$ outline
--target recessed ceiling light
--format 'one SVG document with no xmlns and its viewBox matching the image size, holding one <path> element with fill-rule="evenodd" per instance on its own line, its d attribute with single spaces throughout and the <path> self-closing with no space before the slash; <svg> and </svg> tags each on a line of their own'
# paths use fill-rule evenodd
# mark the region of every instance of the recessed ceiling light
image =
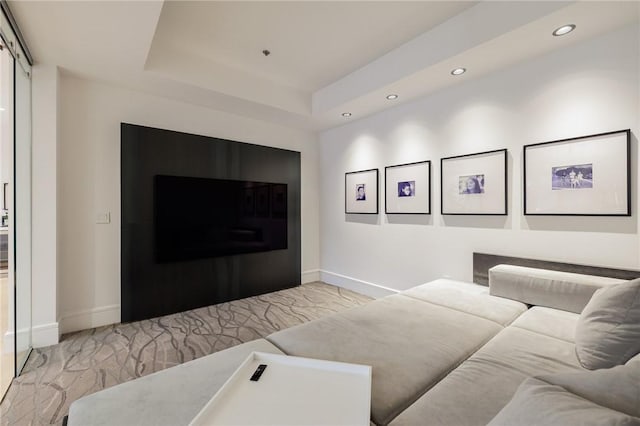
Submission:
<svg viewBox="0 0 640 426">
<path fill-rule="evenodd" d="M 457 68 L 453 70 L 452 69 L 451 74 L 456 76 L 459 75 L 460 75 L 466 72 L 466 69 L 464 68 Z"/>
<path fill-rule="evenodd" d="M 350 117 L 352 114 L 349 112 L 345 112 L 341 114 L 343 115 L 341 116 L 346 117 Z"/>
<path fill-rule="evenodd" d="M 398 98 L 398 95 L 396 94 L 390 94 L 386 96 L 386 99 L 390 100 L 394 100 Z"/>
<path fill-rule="evenodd" d="M 555 36 L 561 36 L 569 33 L 573 31 L 576 27 L 577 26 L 573 24 L 570 24 L 559 27 L 551 33 Z"/>
</svg>

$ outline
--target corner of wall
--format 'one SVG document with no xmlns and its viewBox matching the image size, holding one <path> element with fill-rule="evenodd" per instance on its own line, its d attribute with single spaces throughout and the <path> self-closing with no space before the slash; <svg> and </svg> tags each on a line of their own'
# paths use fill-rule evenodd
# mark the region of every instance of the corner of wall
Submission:
<svg viewBox="0 0 640 426">
<path fill-rule="evenodd" d="M 60 176 L 60 152 L 61 130 L 62 126 L 60 114 L 61 108 L 61 101 L 60 101 L 62 89 L 62 71 L 56 66 L 56 111 L 58 112 L 56 115 L 56 166 L 56 189 L 61 181 Z M 61 230 L 60 219 L 61 215 L 57 214 L 55 223 L 56 231 L 56 242 L 55 246 L 56 258 L 56 273 L 55 277 L 56 283 L 56 311 L 58 323 L 60 324 L 61 300 L 61 290 L 60 285 L 61 281 L 60 252 L 60 240 Z M 56 190 L 56 203 L 56 207 L 61 205 L 60 198 L 60 191 Z"/>
<path fill-rule="evenodd" d="M 314 269 L 312 270 L 302 271 L 301 282 L 303 284 L 318 281 L 320 280 L 320 270 L 318 269 Z"/>
</svg>

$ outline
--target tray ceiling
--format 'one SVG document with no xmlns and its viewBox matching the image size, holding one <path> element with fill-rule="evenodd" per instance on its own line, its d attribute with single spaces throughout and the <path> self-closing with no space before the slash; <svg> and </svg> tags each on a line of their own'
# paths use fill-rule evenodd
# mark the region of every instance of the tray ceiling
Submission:
<svg viewBox="0 0 640 426">
<path fill-rule="evenodd" d="M 640 2 L 502 2 L 302 1 L 298 2 L 248 1 L 50 1 L 9 1 L 11 8 L 37 63 L 56 65 L 69 74 L 106 82 L 254 118 L 307 129 L 324 129 L 345 123 L 341 112 L 351 111 L 353 120 L 537 56 L 640 21 Z M 576 23 L 577 30 L 565 37 L 552 37 L 550 31 L 566 23 Z M 448 71 L 462 65 L 470 71 L 454 79 Z M 390 93 L 397 93 L 400 97 L 392 103 L 384 98 Z"/>
</svg>

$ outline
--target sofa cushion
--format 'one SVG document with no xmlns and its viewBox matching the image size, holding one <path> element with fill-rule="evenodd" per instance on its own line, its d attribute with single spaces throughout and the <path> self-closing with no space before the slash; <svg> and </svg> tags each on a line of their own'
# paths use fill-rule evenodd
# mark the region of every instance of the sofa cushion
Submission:
<svg viewBox="0 0 640 426">
<path fill-rule="evenodd" d="M 597 291 L 580 316 L 576 330 L 576 353 L 583 367 L 591 369 L 608 368 L 617 365 L 623 364 L 640 352 L 640 279 L 601 289 Z"/>
<path fill-rule="evenodd" d="M 402 293 L 404 295 L 478 316 L 495 322 L 503 326 L 508 325 L 521 314 L 526 311 L 526 304 L 505 298 L 490 296 L 487 287 L 471 283 L 467 283 L 445 279 L 440 279 L 432 282 L 415 287 Z"/>
<path fill-rule="evenodd" d="M 427 418 L 429 425 L 454 425 L 458 426 L 475 425 L 486 425 L 509 401 L 518 387 L 526 378 L 537 374 L 581 370 L 575 354 L 574 344 L 551 336 L 516 327 L 510 326 L 505 329 L 402 413 L 390 424 L 394 426 L 424 424 Z"/>
<path fill-rule="evenodd" d="M 527 379 L 520 387 L 512 399 L 489 424 L 493 425 L 534 424 L 548 425 L 567 424 L 601 425 L 601 424 L 640 425 L 640 365 L 634 364 L 590 372 L 567 373 Z"/>
<path fill-rule="evenodd" d="M 111 425 L 187 425 L 198 413 L 248 356 L 252 352 L 256 351 L 274 353 L 283 353 L 263 338 L 246 343 L 167 369 L 100 391 L 77 400 L 71 404 L 69 413 L 68 426 Z"/>
<path fill-rule="evenodd" d="M 372 366 L 372 420 L 379 425 L 384 425 L 418 398 L 503 328 L 494 322 L 462 312 L 401 295 L 395 295 L 376 300 L 366 305 L 272 334 L 266 338 L 289 355 L 309 357 L 368 365 Z"/>
<path fill-rule="evenodd" d="M 517 300 L 529 304 L 550 307 L 579 314 L 589 301 L 594 292 L 600 288 L 624 282 L 626 280 L 564 272 L 508 265 L 497 265 L 489 270 L 489 286 L 491 295 Z"/>
<path fill-rule="evenodd" d="M 510 326 L 531 331 L 540 334 L 566 341 L 571 343 L 575 343 L 575 331 L 579 318 L 579 314 L 550 308 L 534 306 L 515 320 Z"/>
</svg>

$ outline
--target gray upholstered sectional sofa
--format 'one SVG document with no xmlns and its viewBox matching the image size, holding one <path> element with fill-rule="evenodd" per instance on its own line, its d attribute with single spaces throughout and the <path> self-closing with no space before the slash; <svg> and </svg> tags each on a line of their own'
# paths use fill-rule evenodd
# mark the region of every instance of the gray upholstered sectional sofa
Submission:
<svg viewBox="0 0 640 426">
<path fill-rule="evenodd" d="M 72 403 L 68 425 L 146 424 L 187 425 L 246 357 L 253 351 L 267 352 L 370 365 L 372 369 L 371 421 L 377 425 L 424 425 L 547 424 L 593 423 L 640 424 L 640 354 L 640 334 L 637 346 L 627 344 L 619 367 L 589 371 L 581 364 L 594 353 L 585 353 L 580 359 L 576 350 L 576 334 L 585 341 L 585 331 L 575 333 L 582 317 L 580 313 L 598 288 L 614 288 L 620 280 L 500 265 L 490 270 L 490 287 L 441 279 L 398 294 L 375 300 L 366 305 L 275 333 L 266 338 L 243 344 L 85 397 Z M 640 294 L 623 296 L 630 304 L 629 312 L 640 309 Z"/>
</svg>

